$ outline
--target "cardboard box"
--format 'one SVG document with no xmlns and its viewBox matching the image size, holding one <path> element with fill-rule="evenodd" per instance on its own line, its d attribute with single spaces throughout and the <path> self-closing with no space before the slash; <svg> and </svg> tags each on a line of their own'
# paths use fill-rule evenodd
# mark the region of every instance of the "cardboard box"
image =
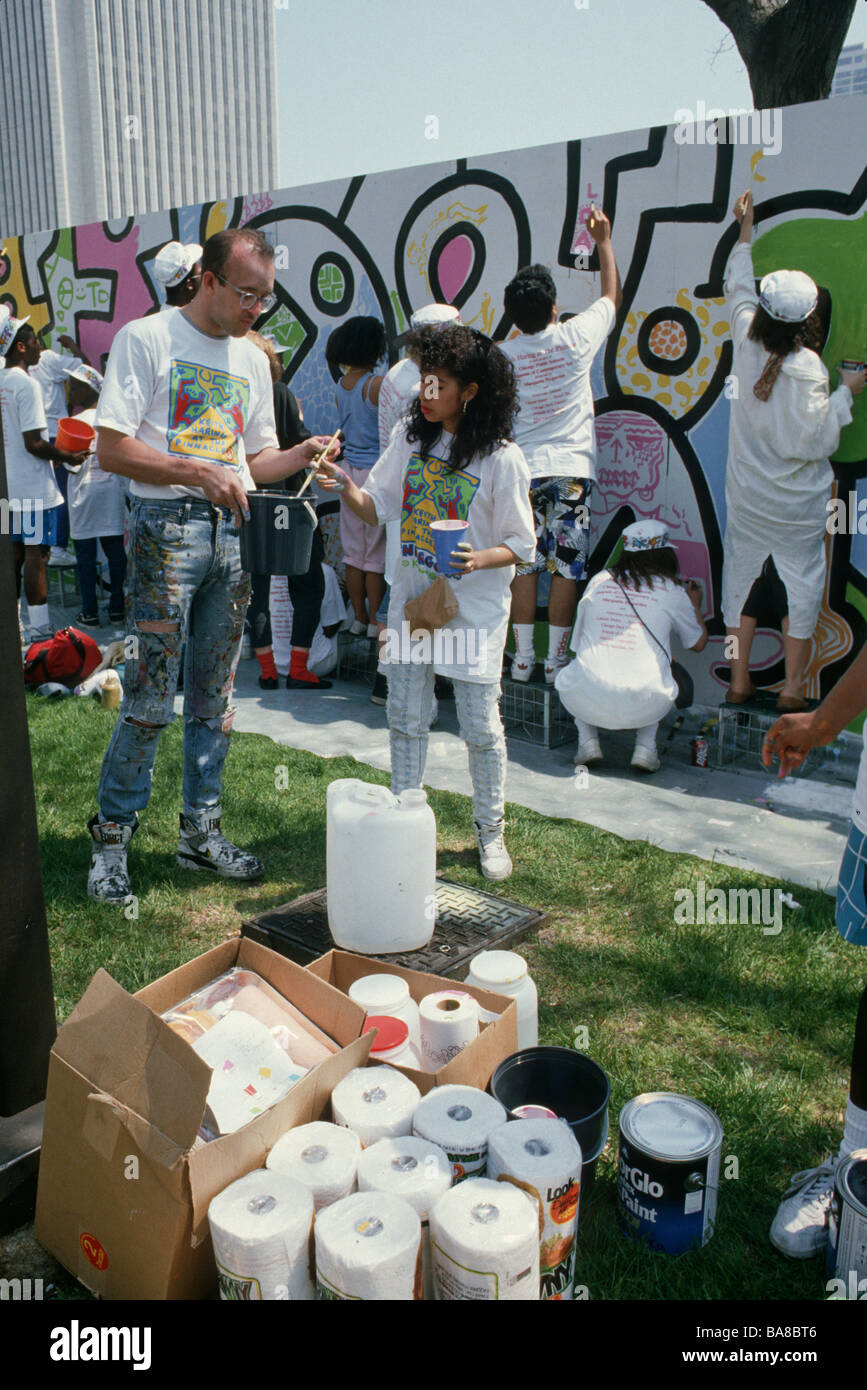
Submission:
<svg viewBox="0 0 867 1390">
<path fill-rule="evenodd" d="M 99 970 L 60 1033 L 51 1052 L 35 1228 L 36 1239 L 95 1295 L 112 1299 L 192 1299 L 210 1297 L 216 1290 L 216 1271 L 207 1219 L 209 1201 L 232 1181 L 264 1165 L 268 1151 L 287 1128 L 329 1116 L 332 1088 L 354 1067 L 366 1065 L 370 1039 L 361 1035 L 365 1013 L 341 992 L 280 955 L 244 938 L 222 944 L 130 996 L 103 970 Z M 158 1015 L 236 964 L 255 971 L 334 1039 L 342 1050 L 310 1071 L 283 1100 L 233 1134 L 194 1148 L 211 1079 L 211 1069 Z"/>
<path fill-rule="evenodd" d="M 428 993 L 457 989 L 473 995 L 484 1010 L 498 1015 L 495 1021 L 481 1025 L 479 1037 L 436 1073 L 401 1067 L 396 1068 L 411 1078 L 424 1095 L 434 1087 L 449 1084 L 469 1085 L 485 1090 L 495 1069 L 503 1059 L 518 1050 L 517 1027 L 517 1005 L 514 999 L 441 977 L 388 964 L 384 960 L 334 949 L 306 966 L 306 970 L 346 994 L 355 980 L 366 975 L 384 973 L 396 975 L 405 980 L 416 1004 Z"/>
</svg>

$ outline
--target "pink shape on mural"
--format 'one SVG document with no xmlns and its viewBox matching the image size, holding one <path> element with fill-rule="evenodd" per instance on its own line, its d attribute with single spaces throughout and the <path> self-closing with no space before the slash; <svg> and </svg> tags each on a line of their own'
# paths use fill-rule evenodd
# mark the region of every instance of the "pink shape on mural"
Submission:
<svg viewBox="0 0 867 1390">
<path fill-rule="evenodd" d="M 155 306 L 151 293 L 143 278 L 135 259 L 139 249 L 140 229 L 136 223 L 121 241 L 113 241 L 106 235 L 102 222 L 79 227 L 74 233 L 78 275 L 107 270 L 118 272 L 112 321 L 79 318 L 76 325 L 79 343 L 92 364 L 99 367 L 102 354 L 108 352 L 116 332 L 129 320 L 143 316 Z"/>
<path fill-rule="evenodd" d="M 594 490 L 594 505 L 596 510 L 612 511 L 620 504 L 652 503 L 661 480 L 664 475 L 668 440 L 665 431 L 654 421 L 644 414 L 630 411 L 612 411 L 600 417 L 596 422 L 597 448 L 597 480 Z"/>
<path fill-rule="evenodd" d="M 437 261 L 437 274 L 440 286 L 446 302 L 451 303 L 465 282 L 472 266 L 475 250 L 469 237 L 460 234 L 446 245 Z"/>
</svg>

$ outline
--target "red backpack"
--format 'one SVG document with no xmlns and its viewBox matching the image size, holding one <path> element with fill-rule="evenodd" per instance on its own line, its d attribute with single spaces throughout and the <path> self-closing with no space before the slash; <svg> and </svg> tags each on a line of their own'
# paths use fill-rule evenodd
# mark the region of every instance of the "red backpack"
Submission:
<svg viewBox="0 0 867 1390">
<path fill-rule="evenodd" d="M 26 685 L 35 687 L 46 682 L 59 682 L 72 688 L 91 674 L 102 661 L 102 654 L 98 645 L 90 635 L 73 627 L 68 627 L 56 632 L 54 637 L 34 643 L 26 651 L 24 666 L 24 680 Z"/>
</svg>

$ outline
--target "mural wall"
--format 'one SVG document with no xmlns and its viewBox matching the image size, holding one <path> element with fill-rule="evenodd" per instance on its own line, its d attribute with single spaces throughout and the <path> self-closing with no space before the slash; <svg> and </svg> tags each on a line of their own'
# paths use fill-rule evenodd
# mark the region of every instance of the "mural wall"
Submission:
<svg viewBox="0 0 867 1390">
<path fill-rule="evenodd" d="M 857 141 L 844 135 L 864 122 L 864 98 L 787 108 L 780 114 L 774 146 L 735 142 L 748 134 L 744 121 L 707 128 L 656 128 L 187 207 L 158 214 L 6 239 L 6 257 L 0 259 L 0 296 L 55 342 L 61 332 L 76 336 L 93 364 L 101 365 L 121 324 L 156 309 L 162 296 L 153 276 L 153 257 L 166 240 L 199 241 L 229 224 L 261 226 L 277 247 L 277 305 L 259 325 L 285 347 L 293 385 L 311 429 L 330 433 L 334 423 L 333 381 L 323 355 L 328 333 L 346 316 L 371 313 L 382 318 L 396 359 L 411 310 L 434 299 L 459 305 L 464 321 L 500 338 L 514 331 L 502 310 L 502 289 L 520 265 L 547 262 L 557 281 L 562 313 L 577 313 L 597 297 L 599 278 L 583 222 L 592 200 L 609 214 L 624 293 L 616 327 L 593 367 L 600 458 L 591 537 L 596 567 L 604 563 L 622 526 L 637 517 L 663 518 L 676 539 L 684 573 L 703 582 L 711 640 L 702 656 L 691 658 L 699 700 L 718 701 L 727 677 L 720 599 L 731 344 L 722 288 L 724 266 L 738 231 L 730 212 L 737 195 L 750 186 L 757 206 L 756 275 L 782 265 L 805 270 L 831 292 L 832 318 L 825 363 L 867 355 L 867 228 L 864 208 L 867 179 Z M 838 678 L 867 633 L 867 500 L 862 533 L 828 535 L 828 580 L 809 673 L 808 694 L 818 696 Z M 867 392 L 834 460 L 840 494 L 867 498 Z M 762 685 L 782 677 L 780 634 L 761 629 L 754 650 Z"/>
</svg>

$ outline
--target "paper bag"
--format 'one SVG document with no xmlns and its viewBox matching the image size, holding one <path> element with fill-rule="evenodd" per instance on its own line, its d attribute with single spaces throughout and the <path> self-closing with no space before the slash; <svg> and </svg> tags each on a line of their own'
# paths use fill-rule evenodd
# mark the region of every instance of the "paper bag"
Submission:
<svg viewBox="0 0 867 1390">
<path fill-rule="evenodd" d="M 419 630 L 434 631 L 443 626 L 456 616 L 459 610 L 458 602 L 448 581 L 444 575 L 438 575 L 430 586 L 420 595 L 408 601 L 405 606 L 405 618 L 409 625 L 410 633 Z"/>
</svg>

